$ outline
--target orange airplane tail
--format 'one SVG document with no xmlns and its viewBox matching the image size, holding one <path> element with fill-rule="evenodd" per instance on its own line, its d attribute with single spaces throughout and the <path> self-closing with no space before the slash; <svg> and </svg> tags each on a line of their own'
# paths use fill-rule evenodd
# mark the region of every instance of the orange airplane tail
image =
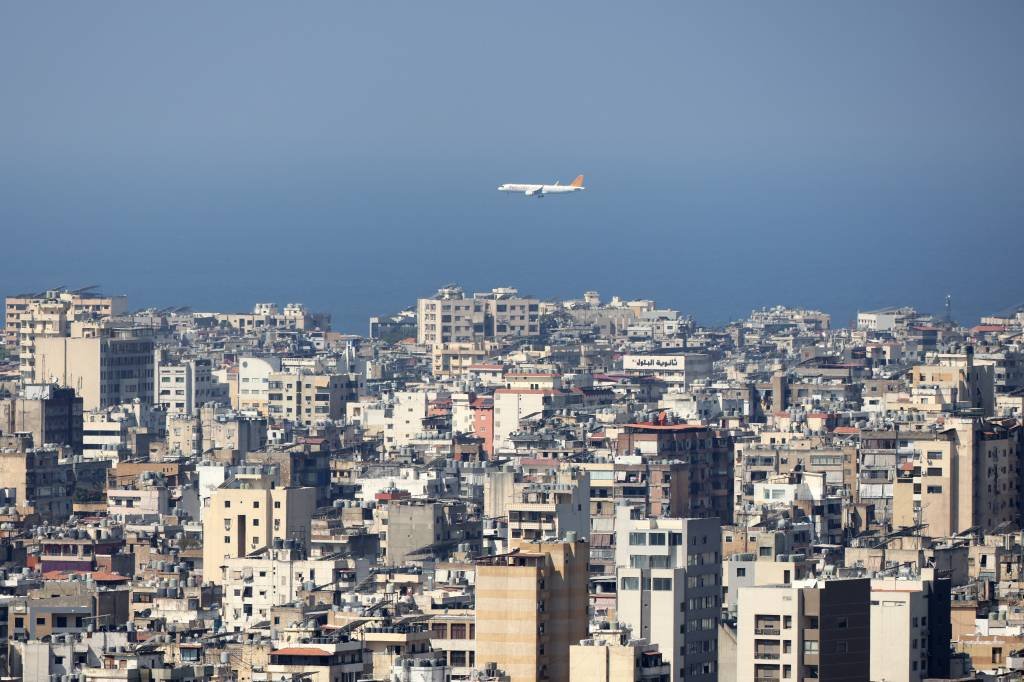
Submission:
<svg viewBox="0 0 1024 682">
<path fill-rule="evenodd" d="M 578 175 L 570 184 L 571 187 L 582 187 L 584 180 L 584 175 Z"/>
</svg>

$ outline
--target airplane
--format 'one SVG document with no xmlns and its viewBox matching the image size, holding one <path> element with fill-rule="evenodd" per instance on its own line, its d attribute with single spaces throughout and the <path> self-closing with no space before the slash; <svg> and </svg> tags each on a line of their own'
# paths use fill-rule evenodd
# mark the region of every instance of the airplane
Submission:
<svg viewBox="0 0 1024 682">
<path fill-rule="evenodd" d="M 584 190 L 586 189 L 583 185 L 584 179 L 584 175 L 578 175 L 569 185 L 561 185 L 557 180 L 553 185 L 537 184 L 525 184 L 507 183 L 499 186 L 498 190 L 504 192 L 509 192 L 522 193 L 528 197 L 534 197 L 541 198 L 550 194 L 566 194 Z"/>
</svg>

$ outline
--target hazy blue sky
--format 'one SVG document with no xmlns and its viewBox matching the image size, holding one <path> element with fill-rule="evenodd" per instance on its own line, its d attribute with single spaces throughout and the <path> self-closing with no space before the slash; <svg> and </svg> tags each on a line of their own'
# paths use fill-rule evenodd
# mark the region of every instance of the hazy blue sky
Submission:
<svg viewBox="0 0 1024 682">
<path fill-rule="evenodd" d="M 107 291 L 128 293 L 133 306 L 187 304 L 197 308 L 247 309 L 255 300 L 300 301 L 334 313 L 337 328 L 363 332 L 367 315 L 394 310 L 450 281 L 475 289 L 511 284 L 541 296 L 569 296 L 593 288 L 605 295 L 652 297 L 710 323 L 744 315 L 754 306 L 777 303 L 823 307 L 845 324 L 858 308 L 907 303 L 936 311 L 948 291 L 962 319 L 1024 301 L 1021 261 L 1024 242 L 1024 2 L 519 3 L 254 2 L 207 3 L 0 2 L 0 294 L 59 285 L 100 284 Z M 500 182 L 566 180 L 586 172 L 588 193 L 533 201 L 494 191 Z"/>
</svg>

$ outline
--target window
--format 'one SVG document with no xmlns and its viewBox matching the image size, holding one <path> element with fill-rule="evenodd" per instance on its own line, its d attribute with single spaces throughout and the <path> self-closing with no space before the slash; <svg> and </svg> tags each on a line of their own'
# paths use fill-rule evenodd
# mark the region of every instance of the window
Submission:
<svg viewBox="0 0 1024 682">
<path fill-rule="evenodd" d="M 673 532 L 669 534 L 669 546 L 680 546 L 684 544 L 682 534 Z"/>
<path fill-rule="evenodd" d="M 467 626 L 463 623 L 453 623 L 450 627 L 450 639 L 467 639 Z"/>
<path fill-rule="evenodd" d="M 654 591 L 672 591 L 672 578 L 652 578 L 652 586 Z"/>
<path fill-rule="evenodd" d="M 620 583 L 620 589 L 624 591 L 635 591 L 639 590 L 639 578 L 635 577 L 622 577 Z"/>
<path fill-rule="evenodd" d="M 632 546 L 642 546 L 647 544 L 646 540 L 647 536 L 645 533 L 637 532 L 631 532 L 629 535 L 629 544 Z"/>
<path fill-rule="evenodd" d="M 665 545 L 665 533 L 650 533 L 648 537 L 650 545 L 655 546 L 661 546 Z"/>
<path fill-rule="evenodd" d="M 818 653 L 819 649 L 817 640 L 804 640 L 804 653 Z"/>
</svg>

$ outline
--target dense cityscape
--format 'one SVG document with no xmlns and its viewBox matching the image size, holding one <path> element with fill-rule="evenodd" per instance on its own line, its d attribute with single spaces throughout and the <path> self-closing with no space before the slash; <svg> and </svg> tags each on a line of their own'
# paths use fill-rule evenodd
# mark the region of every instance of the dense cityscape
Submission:
<svg viewBox="0 0 1024 682">
<path fill-rule="evenodd" d="M 475 294 L 451 284 L 401 310 L 371 317 L 364 335 L 332 331 L 330 316 L 296 304 L 256 303 L 250 313 L 131 308 L 127 296 L 61 288 L 6 297 L 0 376 L 0 677 L 12 680 L 200 680 L 354 682 L 673 680 L 1018 680 L 1024 670 L 1022 418 L 1024 411 L 1024 307 L 995 312 L 969 327 L 956 323 L 948 297 L 938 315 L 901 307 L 859 312 L 852 328 L 837 327 L 825 312 L 777 305 L 716 329 L 650 300 L 625 300 L 588 291 L 575 300 L 548 300 L 506 286 Z"/>
</svg>

